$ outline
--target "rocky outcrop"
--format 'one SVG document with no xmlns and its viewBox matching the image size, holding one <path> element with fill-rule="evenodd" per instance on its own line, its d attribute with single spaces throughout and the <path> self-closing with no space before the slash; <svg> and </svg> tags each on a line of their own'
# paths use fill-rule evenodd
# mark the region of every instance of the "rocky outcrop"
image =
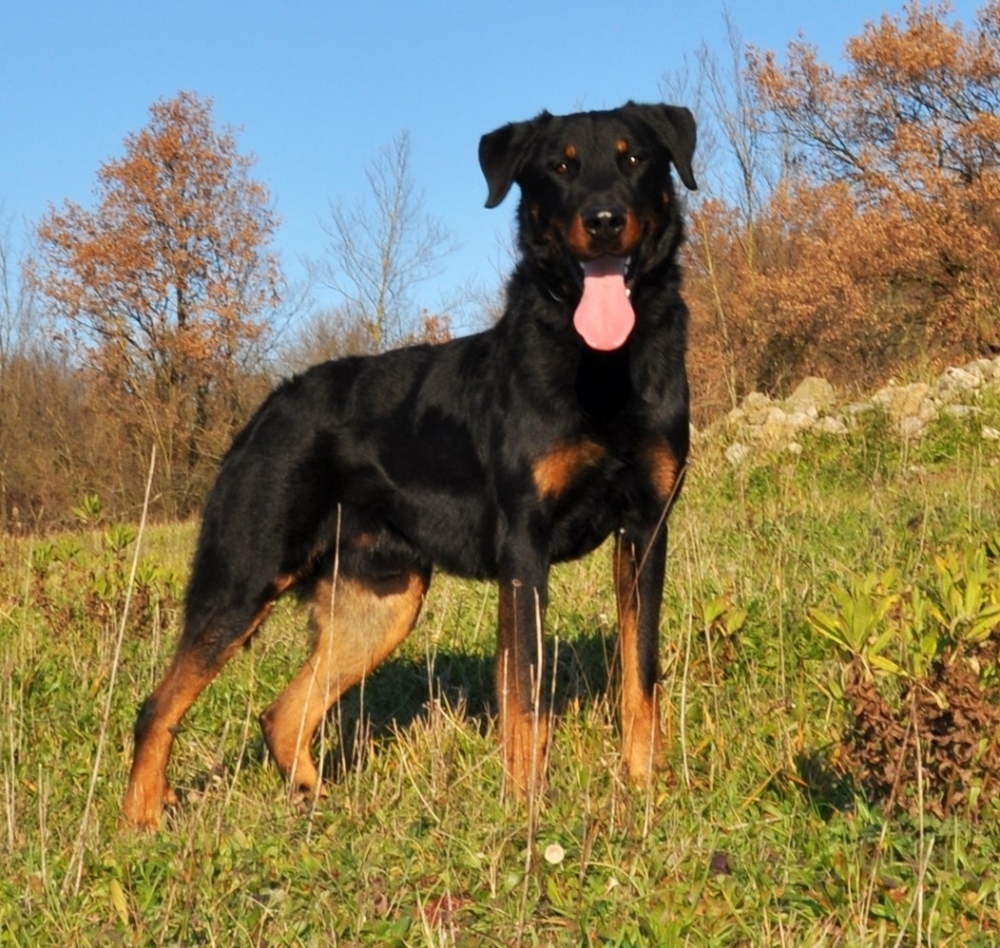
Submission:
<svg viewBox="0 0 1000 948">
<path fill-rule="evenodd" d="M 787 399 L 775 400 L 762 393 L 751 393 L 727 415 L 721 426 L 729 443 L 724 455 L 733 466 L 744 464 L 762 449 L 801 452 L 800 436 L 806 431 L 835 436 L 848 435 L 859 415 L 876 410 L 883 411 L 900 437 L 910 439 L 921 438 L 929 424 L 943 413 L 959 417 L 982 414 L 976 403 L 979 393 L 986 388 L 1000 388 L 1000 358 L 975 360 L 963 366 L 945 369 L 933 383 L 900 384 L 892 381 L 866 401 L 842 403 L 832 385 L 823 378 L 805 378 Z M 980 433 L 985 440 L 1000 441 L 1000 430 L 984 423 Z"/>
</svg>

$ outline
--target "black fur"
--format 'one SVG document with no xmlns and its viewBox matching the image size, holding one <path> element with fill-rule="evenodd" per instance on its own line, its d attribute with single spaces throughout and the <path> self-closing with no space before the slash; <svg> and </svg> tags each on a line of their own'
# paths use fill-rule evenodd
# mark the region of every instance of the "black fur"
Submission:
<svg viewBox="0 0 1000 948">
<path fill-rule="evenodd" d="M 482 138 L 479 153 L 492 208 L 519 184 L 518 263 L 508 284 L 504 314 L 494 327 L 463 339 L 323 363 L 279 386 L 232 443 L 207 502 L 186 600 L 186 620 L 178 653 L 194 653 L 210 677 L 267 604 L 286 589 L 329 571 L 335 554 L 340 575 L 364 582 L 432 568 L 536 592 L 539 600 L 522 595 L 511 619 L 501 619 L 501 647 L 514 649 L 518 678 L 525 680 L 536 607 L 544 605 L 549 564 L 585 555 L 614 532 L 636 552 L 640 568 L 648 562 L 650 613 L 658 615 L 665 550 L 665 514 L 680 487 L 688 448 L 688 389 L 685 371 L 686 316 L 677 261 L 683 228 L 670 167 L 693 189 L 694 119 L 683 107 L 628 104 L 620 109 L 556 117 L 545 113 L 530 121 L 507 125 Z M 626 254 L 635 327 L 623 347 L 611 352 L 590 350 L 573 327 L 573 313 L 581 294 L 580 258 Z M 643 618 L 638 659 L 643 689 L 652 689 L 656 679 L 656 630 Z M 617 226 L 602 230 L 596 222 L 606 208 L 628 222 L 629 247 Z"/>
</svg>

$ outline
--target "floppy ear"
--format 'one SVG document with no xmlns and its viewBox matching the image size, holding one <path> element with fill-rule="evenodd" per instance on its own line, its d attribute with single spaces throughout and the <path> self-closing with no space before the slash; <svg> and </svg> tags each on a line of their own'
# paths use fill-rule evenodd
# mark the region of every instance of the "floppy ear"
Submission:
<svg viewBox="0 0 1000 948">
<path fill-rule="evenodd" d="M 550 118 L 549 112 L 542 112 L 537 118 L 530 121 L 511 123 L 481 137 L 479 148 L 479 161 L 489 188 L 486 208 L 493 208 L 502 202 L 524 166 L 527 144 L 531 141 L 540 124 Z"/>
<path fill-rule="evenodd" d="M 684 185 L 691 190 L 697 190 L 697 183 L 692 171 L 692 162 L 697 138 L 695 118 L 689 109 L 683 106 L 665 105 L 635 105 L 630 103 L 653 129 L 670 151 L 674 165 Z"/>
</svg>

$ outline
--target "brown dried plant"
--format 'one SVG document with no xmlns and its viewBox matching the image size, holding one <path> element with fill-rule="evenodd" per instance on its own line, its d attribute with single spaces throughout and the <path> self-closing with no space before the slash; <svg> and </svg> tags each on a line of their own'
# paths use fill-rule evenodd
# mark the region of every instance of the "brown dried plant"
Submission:
<svg viewBox="0 0 1000 948">
<path fill-rule="evenodd" d="M 129 440 L 141 443 L 140 454 L 148 455 L 148 444 L 157 443 L 165 477 L 188 478 L 204 454 L 218 448 L 205 443 L 206 435 L 230 409 L 237 382 L 266 329 L 266 320 L 278 300 L 281 275 L 277 257 L 267 249 L 277 225 L 266 187 L 248 176 L 254 160 L 239 153 L 233 131 L 214 129 L 211 102 L 185 92 L 151 106 L 149 125 L 125 139 L 125 155 L 102 164 L 97 174 L 96 201 L 92 209 L 67 201 L 61 209 L 51 208 L 38 226 L 39 256 L 30 267 L 57 327 L 78 359 L 91 371 L 90 382 L 99 402 L 116 416 Z"/>
<path fill-rule="evenodd" d="M 803 42 L 790 44 L 784 63 L 771 52 L 749 51 L 747 68 L 756 104 L 755 120 L 772 133 L 784 158 L 780 179 L 753 216 L 720 200 L 706 200 L 692 213 L 689 292 L 694 313 L 695 362 L 712 337 L 706 330 L 724 318 L 732 351 L 739 354 L 738 389 L 780 391 L 810 372 L 852 385 L 874 384 L 913 360 L 933 362 L 1000 350 L 1000 127 L 1000 1 L 991 0 L 982 7 L 972 30 L 950 20 L 946 7 L 909 4 L 901 17 L 884 16 L 848 43 L 843 73 L 819 61 L 816 50 Z"/>
</svg>

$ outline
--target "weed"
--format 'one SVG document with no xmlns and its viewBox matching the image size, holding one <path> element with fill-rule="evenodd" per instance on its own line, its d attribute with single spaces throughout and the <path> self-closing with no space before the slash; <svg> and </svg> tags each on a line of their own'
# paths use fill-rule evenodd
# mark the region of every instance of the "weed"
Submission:
<svg viewBox="0 0 1000 948">
<path fill-rule="evenodd" d="M 904 584 L 897 570 L 857 577 L 832 591 L 835 612 L 809 611 L 811 627 L 836 645 L 848 662 L 833 694 L 847 703 L 851 717 L 842 742 L 841 766 L 876 800 L 888 801 L 889 808 L 906 812 L 925 811 L 943 819 L 958 810 L 972 816 L 991 811 L 994 792 L 1000 788 L 1000 690 L 997 686 L 997 661 L 1000 650 L 1000 567 L 987 553 L 994 548 L 986 543 L 961 549 L 947 548 L 934 556 L 932 574 Z"/>
</svg>

